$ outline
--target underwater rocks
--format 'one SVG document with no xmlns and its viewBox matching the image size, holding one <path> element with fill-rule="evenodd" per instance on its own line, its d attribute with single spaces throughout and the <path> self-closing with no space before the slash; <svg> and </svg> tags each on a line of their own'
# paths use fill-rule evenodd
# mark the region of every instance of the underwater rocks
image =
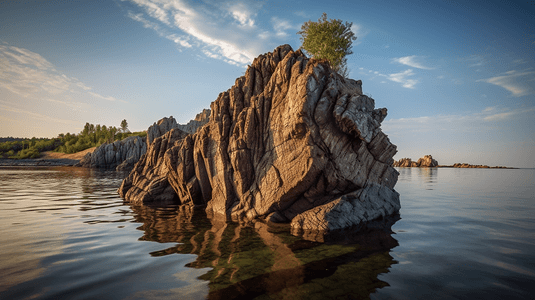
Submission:
<svg viewBox="0 0 535 300">
<path fill-rule="evenodd" d="M 192 134 L 176 128 L 154 139 L 147 151 L 121 185 L 118 193 L 127 201 L 138 204 L 158 203 L 172 201 L 191 206 L 204 206 L 208 214 L 240 222 L 260 219 L 268 222 L 290 224 L 294 233 L 304 230 L 322 230 L 327 231 L 349 227 L 397 213 L 400 208 L 399 195 L 394 189 L 399 174 L 392 166 L 396 147 L 381 130 L 380 125 L 388 113 L 386 108 L 375 109 L 375 100 L 362 94 L 362 82 L 342 77 L 325 62 L 307 58 L 301 51 L 293 51 L 289 45 L 283 45 L 271 52 L 257 57 L 243 76 L 237 79 L 234 86 L 224 92 L 212 103 L 209 121 Z"/>
</svg>

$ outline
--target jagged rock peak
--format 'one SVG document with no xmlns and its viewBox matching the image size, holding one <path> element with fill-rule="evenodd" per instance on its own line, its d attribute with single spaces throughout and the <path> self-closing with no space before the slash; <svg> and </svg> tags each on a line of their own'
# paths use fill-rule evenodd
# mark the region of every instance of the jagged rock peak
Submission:
<svg viewBox="0 0 535 300">
<path fill-rule="evenodd" d="M 282 45 L 272 52 L 258 56 L 230 89 L 221 93 L 211 105 L 210 121 L 192 135 L 175 128 L 154 140 L 147 152 L 123 183 L 118 193 L 128 201 L 141 204 L 150 202 L 175 200 L 182 204 L 206 206 L 207 213 L 238 221 L 262 219 L 272 222 L 290 223 L 294 234 L 305 234 L 309 231 L 338 229 L 360 224 L 398 212 L 400 208 L 399 195 L 394 189 L 399 174 L 392 166 L 396 147 L 381 130 L 380 125 L 387 113 L 386 108 L 375 109 L 375 100 L 362 94 L 362 82 L 344 78 L 331 69 L 328 63 L 308 58 L 300 51 L 293 51 L 289 45 Z"/>
<path fill-rule="evenodd" d="M 178 128 L 178 124 L 176 120 L 171 115 L 169 118 L 165 117 L 161 119 L 148 128 L 147 133 L 147 144 L 150 145 L 154 140 L 155 139 L 163 135 L 167 132 L 174 128 Z"/>
</svg>

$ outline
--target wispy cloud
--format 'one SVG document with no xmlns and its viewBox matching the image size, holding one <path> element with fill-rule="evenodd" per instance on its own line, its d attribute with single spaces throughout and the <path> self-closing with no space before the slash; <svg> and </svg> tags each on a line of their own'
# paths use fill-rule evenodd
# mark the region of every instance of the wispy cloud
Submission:
<svg viewBox="0 0 535 300">
<path fill-rule="evenodd" d="M 415 68 L 429 70 L 435 69 L 434 68 L 424 65 L 422 61 L 423 60 L 422 58 L 415 55 L 411 55 L 413 56 L 408 56 L 397 58 L 395 58 L 391 61 L 398 63 L 409 66 Z"/>
<path fill-rule="evenodd" d="M 370 70 L 360 67 L 359 70 L 361 75 L 369 76 L 372 80 L 378 77 L 382 77 L 394 82 L 401 83 L 402 86 L 406 88 L 413 89 L 415 88 L 415 86 L 419 81 L 418 79 L 410 78 L 415 75 L 412 69 L 408 69 L 402 72 L 389 74 L 384 74 L 378 71 Z M 381 81 L 383 83 L 385 82 Z"/>
<path fill-rule="evenodd" d="M 467 57 L 460 58 L 460 61 L 465 62 L 466 62 L 469 67 L 480 67 L 486 64 L 487 63 L 484 57 L 480 55 L 471 55 Z"/>
<path fill-rule="evenodd" d="M 502 108 L 494 106 L 495 107 L 488 107 L 479 112 L 463 114 L 440 115 L 430 116 L 425 116 L 410 118 L 390 119 L 383 121 L 382 126 L 384 131 L 390 133 L 418 132 L 420 133 L 441 130 L 476 131 L 486 128 L 489 129 L 499 122 L 511 120 L 535 113 L 535 107 L 521 108 Z"/>
<path fill-rule="evenodd" d="M 0 47 L 0 96 L 0 115 L 4 120 L 16 118 L 19 123 L 23 121 L 29 124 L 20 129 L 11 123 L 2 127 L 3 132 L 23 132 L 28 135 L 37 134 L 50 135 L 48 131 L 54 128 L 61 130 L 72 128 L 77 124 L 81 123 L 80 118 L 87 118 L 92 112 L 106 110 L 107 103 L 118 102 L 128 103 L 126 101 L 98 93 L 76 78 L 68 76 L 57 69 L 53 64 L 37 53 L 3 43 Z M 30 129 L 36 124 L 40 127 L 33 134 Z"/>
<path fill-rule="evenodd" d="M 287 31 L 291 29 L 294 32 L 300 29 L 300 26 L 296 25 L 290 23 L 290 21 L 282 19 L 278 17 L 275 16 L 271 18 L 271 22 L 276 35 L 280 37 L 285 37 L 289 36 L 288 32 Z"/>
<path fill-rule="evenodd" d="M 477 82 L 484 82 L 499 86 L 511 92 L 513 96 L 518 97 L 534 94 L 535 92 L 534 88 L 535 84 L 535 71 L 520 71 L 512 70 L 498 76 L 492 77 L 490 78 L 477 80 Z"/>
<path fill-rule="evenodd" d="M 351 31 L 354 33 L 357 38 L 356 42 L 355 40 L 355 45 L 357 45 L 361 43 L 363 39 L 370 31 L 359 24 L 353 24 L 351 27 Z"/>
<path fill-rule="evenodd" d="M 61 73 L 53 65 L 40 55 L 29 50 L 7 45 L 0 45 L 0 87 L 20 96 L 25 97 L 29 97 L 34 96 L 38 98 L 53 97 L 70 93 L 71 91 L 76 90 L 83 93 L 87 92 L 91 95 L 106 100 L 127 102 L 107 96 L 102 96 L 94 92 L 90 92 L 91 88 L 74 78 Z"/>
<path fill-rule="evenodd" d="M 29 118 L 49 122 L 67 124 L 72 125 L 81 123 L 73 120 L 56 118 L 51 116 L 22 109 L 10 106 L 4 101 L 0 101 L 0 107 L 3 111 L 8 112 L 11 114 L 19 114 L 23 117 L 18 119 Z"/>
<path fill-rule="evenodd" d="M 408 78 L 416 74 L 411 70 L 413 69 L 408 69 L 404 71 L 403 72 L 390 74 L 387 77 L 388 79 L 395 82 L 401 83 L 403 87 L 411 89 L 414 89 L 416 84 L 419 83 L 417 79 Z"/>
<path fill-rule="evenodd" d="M 227 10 L 238 23 L 239 25 L 247 27 L 253 27 L 255 24 L 254 18 L 256 14 L 252 13 L 248 7 L 242 3 L 237 2 L 239 3 L 234 3 L 229 6 Z"/>
<path fill-rule="evenodd" d="M 489 107 L 485 108 L 482 112 L 476 115 L 476 117 L 481 118 L 485 121 L 500 121 L 509 120 L 520 115 L 530 113 L 535 111 L 535 107 L 523 108 L 512 109 L 504 108 L 501 109 L 495 106 L 493 107 Z"/>
<path fill-rule="evenodd" d="M 138 11 L 128 13 L 129 17 L 143 24 L 144 27 L 152 29 L 159 35 L 173 41 L 184 48 L 198 47 L 201 53 L 211 58 L 222 60 L 230 64 L 244 66 L 249 63 L 260 53 L 265 50 L 266 40 L 272 38 L 281 38 L 287 35 L 286 30 L 293 27 L 290 22 L 281 19 L 273 29 L 259 28 L 255 19 L 259 10 L 263 4 L 259 2 L 235 1 L 177 1 L 149 0 L 122 0 L 137 4 L 132 9 Z"/>
<path fill-rule="evenodd" d="M 168 29 L 163 28 L 157 24 L 148 20 L 144 18 L 142 13 L 135 14 L 131 11 L 126 15 L 130 18 L 135 21 L 137 21 L 143 24 L 143 27 L 154 30 L 160 37 L 163 37 L 185 48 L 190 48 L 193 46 L 189 42 L 189 37 L 183 35 L 179 35 L 175 33 L 170 33 Z"/>
</svg>

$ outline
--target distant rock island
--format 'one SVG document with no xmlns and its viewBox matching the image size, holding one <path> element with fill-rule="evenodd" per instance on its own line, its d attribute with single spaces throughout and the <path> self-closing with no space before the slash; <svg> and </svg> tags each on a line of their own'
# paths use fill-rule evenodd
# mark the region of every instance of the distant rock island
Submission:
<svg viewBox="0 0 535 300">
<path fill-rule="evenodd" d="M 386 108 L 375 109 L 375 100 L 362 94 L 362 82 L 344 78 L 333 71 L 327 62 L 307 58 L 301 51 L 295 51 L 288 45 L 282 45 L 271 52 L 257 57 L 243 76 L 237 79 L 234 86 L 219 95 L 211 105 L 208 122 L 194 129 L 175 128 L 173 121 L 162 119 L 156 125 L 158 129 L 149 129 L 147 151 L 138 161 L 117 192 L 126 200 L 137 205 L 176 203 L 192 206 L 203 206 L 209 215 L 229 220 L 244 222 L 259 220 L 271 223 L 289 224 L 294 234 L 314 239 L 316 233 L 349 227 L 396 215 L 400 208 L 399 195 L 394 189 L 399 173 L 392 166 L 396 147 L 381 130 L 380 125 L 388 113 Z"/>
<path fill-rule="evenodd" d="M 413 159 L 409 158 L 403 158 L 397 161 L 394 161 L 393 164 L 394 167 L 436 167 L 438 166 L 438 162 L 434 159 L 433 159 L 431 155 L 425 155 L 425 156 L 421 158 L 416 162 L 411 160 Z"/>
<path fill-rule="evenodd" d="M 431 155 L 426 155 L 421 158 L 416 162 L 412 161 L 411 158 L 402 158 L 399 160 L 393 162 L 393 167 L 428 167 L 451 168 L 488 168 L 509 169 L 516 169 L 510 167 L 498 166 L 490 167 L 486 165 L 473 165 L 465 163 L 456 163 L 452 165 L 439 165 L 437 160 L 433 159 Z"/>
<path fill-rule="evenodd" d="M 515 169 L 517 168 L 502 166 L 497 166 L 479 165 L 475 165 L 464 163 L 456 163 L 450 166 L 446 165 L 440 165 L 437 167 L 448 168 L 482 168 L 501 169 Z"/>
</svg>

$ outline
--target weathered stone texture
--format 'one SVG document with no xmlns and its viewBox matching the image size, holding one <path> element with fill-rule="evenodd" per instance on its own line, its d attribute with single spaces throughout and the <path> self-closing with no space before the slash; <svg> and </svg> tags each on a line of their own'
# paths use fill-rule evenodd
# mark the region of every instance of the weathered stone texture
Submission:
<svg viewBox="0 0 535 300">
<path fill-rule="evenodd" d="M 299 51 L 294 52 L 289 45 L 284 45 L 269 53 L 257 57 L 243 76 L 237 79 L 234 86 L 219 95 L 211 105 L 210 121 L 190 135 L 176 129 L 161 137 L 161 142 L 151 144 L 147 153 L 138 163 L 118 191 L 128 201 L 138 203 L 174 200 L 184 204 L 205 205 L 208 213 L 235 220 L 249 220 L 262 218 L 268 221 L 290 223 L 294 231 L 306 229 L 329 230 L 348 227 L 400 211 L 399 194 L 393 189 L 399 173 L 392 167 L 396 147 L 380 129 L 380 125 L 386 116 L 387 108 L 375 109 L 375 100 L 362 94 L 362 82 L 341 77 L 325 62 L 309 59 Z"/>
<path fill-rule="evenodd" d="M 131 170 L 132 167 L 147 150 L 147 146 L 144 139 L 138 136 L 132 136 L 120 141 L 116 141 L 112 143 L 107 143 L 103 144 L 97 148 L 92 152 L 85 155 L 77 166 L 93 168 L 105 168 L 110 169 L 117 168 L 117 170 Z"/>
</svg>

